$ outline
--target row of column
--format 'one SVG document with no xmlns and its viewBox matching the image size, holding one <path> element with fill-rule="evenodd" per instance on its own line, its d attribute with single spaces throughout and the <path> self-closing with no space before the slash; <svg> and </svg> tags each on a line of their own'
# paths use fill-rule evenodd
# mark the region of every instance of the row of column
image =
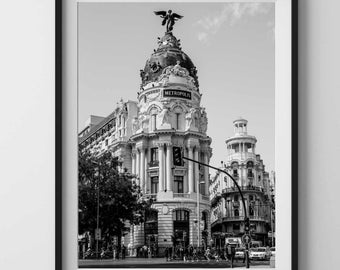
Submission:
<svg viewBox="0 0 340 270">
<path fill-rule="evenodd" d="M 167 144 L 162 143 L 158 145 L 158 159 L 159 163 L 158 184 L 159 191 L 172 191 L 172 144 Z M 137 179 L 137 184 L 142 188 L 142 192 L 146 193 L 151 191 L 151 182 L 146 180 L 148 179 L 147 174 L 148 164 L 151 159 L 150 152 L 147 148 L 143 147 L 139 147 L 132 155 L 132 174 L 135 174 L 139 176 Z"/>
<path fill-rule="evenodd" d="M 197 192 L 196 187 L 195 181 L 200 181 L 200 177 L 199 164 L 195 163 L 191 161 L 188 161 L 188 173 L 189 189 L 189 193 Z M 204 163 L 207 164 L 209 163 L 209 153 L 206 151 L 202 152 L 203 158 L 203 160 L 200 160 L 200 150 L 197 146 L 193 147 L 190 146 L 188 149 L 188 157 L 189 159 L 193 159 Z M 209 195 L 209 168 L 205 166 L 204 166 L 203 170 L 204 180 L 204 192 L 202 191 L 205 195 Z"/>
<path fill-rule="evenodd" d="M 171 191 L 173 190 L 172 169 L 172 145 L 161 143 L 158 146 L 159 172 L 158 180 L 159 182 L 159 191 L 165 191 L 163 190 Z M 138 174 L 137 183 L 142 188 L 143 194 L 151 190 L 151 182 L 146 180 L 148 178 L 146 174 L 150 158 L 148 155 L 148 149 L 143 147 L 138 147 L 132 156 L 132 174 Z M 189 161 L 188 162 L 188 172 L 187 177 L 184 177 L 184 192 L 188 192 L 190 193 L 197 192 L 195 181 L 200 181 L 200 177 L 199 164 Z M 206 151 L 202 152 L 203 160 L 200 160 L 200 149 L 196 146 L 189 146 L 186 154 L 190 159 L 194 159 L 202 162 L 208 165 L 209 159 L 209 153 Z M 209 195 L 209 171 L 208 167 L 203 167 L 204 181 L 204 194 Z"/>
<path fill-rule="evenodd" d="M 228 154 L 228 155 L 232 154 L 231 149 L 232 149 L 232 145 L 238 144 L 239 146 L 239 152 L 246 152 L 246 145 L 245 147 L 246 142 L 241 142 L 237 143 L 231 143 L 227 146 Z M 255 151 L 256 145 L 252 143 L 251 146 L 252 144 L 252 150 L 251 152 L 255 154 Z"/>
</svg>

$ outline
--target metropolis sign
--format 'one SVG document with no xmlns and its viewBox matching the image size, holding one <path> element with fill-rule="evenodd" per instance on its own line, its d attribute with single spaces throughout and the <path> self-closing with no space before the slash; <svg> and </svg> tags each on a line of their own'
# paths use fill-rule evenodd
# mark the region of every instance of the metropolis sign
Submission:
<svg viewBox="0 0 340 270">
<path fill-rule="evenodd" d="M 183 90 L 164 90 L 163 95 L 163 97 L 171 97 L 182 98 L 191 100 L 191 92 Z"/>
</svg>

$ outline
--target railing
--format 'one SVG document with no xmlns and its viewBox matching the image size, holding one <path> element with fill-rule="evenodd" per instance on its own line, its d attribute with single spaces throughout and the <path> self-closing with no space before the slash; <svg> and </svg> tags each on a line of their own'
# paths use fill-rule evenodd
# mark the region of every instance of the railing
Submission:
<svg viewBox="0 0 340 270">
<path fill-rule="evenodd" d="M 173 197 L 176 198 L 190 198 L 190 194 L 186 193 L 173 193 Z"/>
<path fill-rule="evenodd" d="M 253 186 L 240 186 L 241 191 L 255 191 L 262 192 L 265 190 L 261 187 Z M 227 188 L 223 189 L 222 193 L 229 193 L 238 192 L 238 191 L 237 187 L 230 187 L 232 188 Z"/>
<path fill-rule="evenodd" d="M 211 200 L 211 204 L 213 205 L 221 198 L 221 194 L 222 193 L 219 192 L 215 193 Z"/>
<path fill-rule="evenodd" d="M 238 220 L 242 221 L 244 220 L 244 216 L 230 216 L 228 217 L 223 217 L 223 220 L 226 221 L 238 221 Z M 262 221 L 266 221 L 266 218 L 265 217 L 257 216 L 249 216 L 250 221 L 251 220 Z"/>
<path fill-rule="evenodd" d="M 145 194 L 145 197 L 148 198 L 152 198 L 154 200 L 158 199 L 157 198 L 157 194 L 153 193 L 155 194 Z"/>
<path fill-rule="evenodd" d="M 202 196 L 202 200 L 209 201 L 210 200 L 209 196 L 205 195 L 200 195 Z"/>
<path fill-rule="evenodd" d="M 159 161 L 157 160 L 153 161 L 150 161 L 148 165 L 150 166 L 148 167 L 158 167 L 159 165 Z"/>
</svg>

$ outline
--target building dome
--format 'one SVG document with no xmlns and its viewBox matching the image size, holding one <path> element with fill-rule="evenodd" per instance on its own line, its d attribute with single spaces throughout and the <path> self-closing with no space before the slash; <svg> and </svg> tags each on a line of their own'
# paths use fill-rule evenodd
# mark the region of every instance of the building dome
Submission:
<svg viewBox="0 0 340 270">
<path fill-rule="evenodd" d="M 175 36 L 173 36 L 172 32 L 167 32 L 162 38 L 158 38 L 158 43 L 159 47 L 154 52 L 146 62 L 145 66 L 143 70 L 141 70 L 142 86 L 143 86 L 151 82 L 155 82 L 162 73 L 164 69 L 170 66 L 174 66 L 178 64 L 182 67 L 188 70 L 190 76 L 194 79 L 195 85 L 198 88 L 197 70 L 190 58 L 181 49 L 180 44 L 180 40 L 177 40 Z"/>
</svg>

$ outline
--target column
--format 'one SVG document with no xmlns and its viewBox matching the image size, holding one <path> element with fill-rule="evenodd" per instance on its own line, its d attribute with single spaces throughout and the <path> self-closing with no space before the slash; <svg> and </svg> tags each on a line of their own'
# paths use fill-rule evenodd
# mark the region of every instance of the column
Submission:
<svg viewBox="0 0 340 270">
<path fill-rule="evenodd" d="M 140 158 L 140 183 L 141 189 L 143 194 L 145 194 L 145 150 L 146 149 L 142 148 L 139 150 L 141 151 Z"/>
<path fill-rule="evenodd" d="M 144 165 L 144 187 L 145 191 L 143 192 L 147 193 L 151 193 L 151 191 L 148 187 L 149 182 L 149 178 L 147 173 L 148 165 L 148 149 L 144 149 L 145 156 Z M 145 152 L 146 150 L 146 154 Z"/>
<path fill-rule="evenodd" d="M 204 168 L 204 172 L 205 188 L 205 195 L 208 196 L 209 194 L 209 169 L 206 165 Z M 209 164 L 209 156 L 208 158 L 209 152 L 207 151 L 205 152 L 204 153 L 204 162 L 205 164 Z M 223 181 L 222 182 L 223 184 Z"/>
<path fill-rule="evenodd" d="M 136 164 L 136 155 L 133 149 L 132 151 L 132 155 L 131 153 L 132 159 L 132 169 L 131 173 L 134 175 L 136 172 L 135 168 Z"/>
<path fill-rule="evenodd" d="M 188 170 L 189 186 L 189 193 L 193 193 L 194 191 L 194 182 L 193 167 L 193 163 L 192 161 L 188 161 Z M 193 159 L 193 148 L 190 146 L 189 145 L 188 154 L 189 159 Z"/>
<path fill-rule="evenodd" d="M 185 174 L 183 179 L 184 183 L 184 193 L 188 193 L 189 189 L 189 181 L 188 174 L 189 173 Z M 187 148 L 184 148 L 184 156 L 188 157 L 188 153 Z M 187 169 L 188 171 L 188 167 L 187 165 Z M 187 161 L 186 162 L 187 164 Z"/>
<path fill-rule="evenodd" d="M 150 194 L 151 192 L 151 178 L 148 174 L 147 177 L 147 191 L 148 189 Z M 152 149 L 148 148 L 147 157 L 147 163 L 146 161 L 147 167 L 148 165 L 151 160 L 151 150 Z"/>
<path fill-rule="evenodd" d="M 139 149 L 137 149 L 136 154 L 136 172 L 137 176 L 139 179 L 138 181 L 137 179 L 137 185 L 140 185 L 140 155 Z"/>
<path fill-rule="evenodd" d="M 195 189 L 200 186 L 199 171 L 199 164 L 195 163 L 194 166 L 194 180 L 196 185 L 194 185 L 195 187 Z M 195 147 L 194 152 L 194 160 L 199 161 L 199 151 L 198 147 Z M 198 194 L 199 192 L 199 190 L 195 190 Z"/>
<path fill-rule="evenodd" d="M 172 151 L 172 147 L 169 143 L 167 146 L 166 159 L 166 175 L 167 187 L 167 191 L 172 191 L 172 181 L 173 183 L 172 176 L 172 168 L 171 163 Z"/>
<path fill-rule="evenodd" d="M 160 144 L 159 147 L 159 192 L 165 191 L 164 190 L 164 145 Z"/>
</svg>

